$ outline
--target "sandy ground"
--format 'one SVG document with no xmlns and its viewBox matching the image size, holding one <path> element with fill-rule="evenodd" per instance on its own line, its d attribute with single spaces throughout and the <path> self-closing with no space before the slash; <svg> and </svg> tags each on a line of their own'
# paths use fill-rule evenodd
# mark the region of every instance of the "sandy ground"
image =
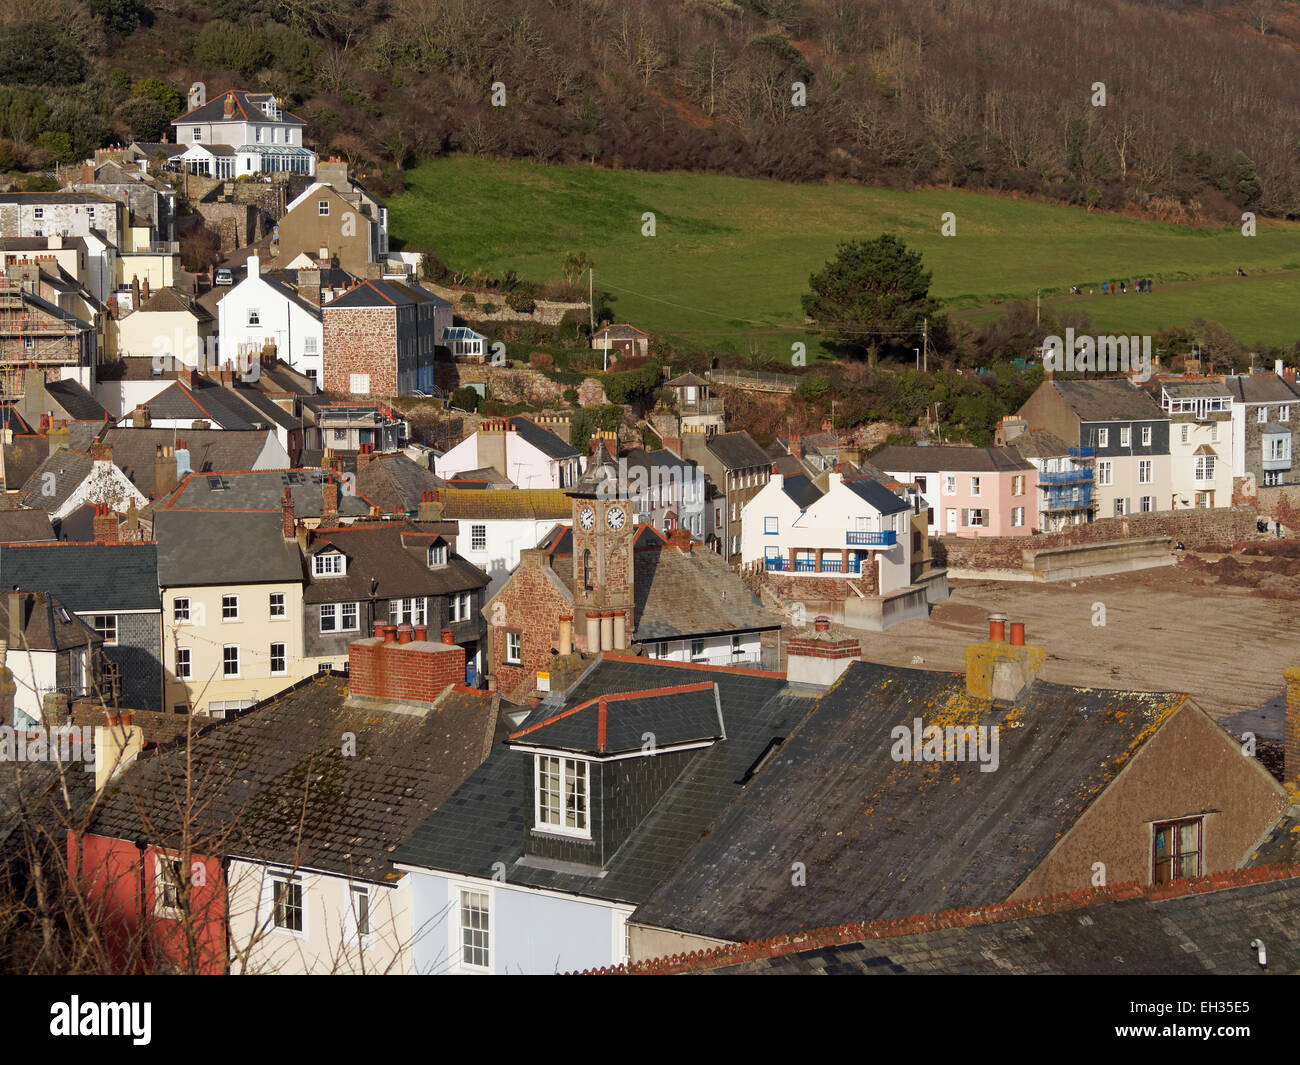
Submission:
<svg viewBox="0 0 1300 1065">
<path fill-rule="evenodd" d="M 1082 686 L 1186 692 L 1234 732 L 1250 729 L 1262 737 L 1281 737 L 1285 667 L 1300 666 L 1300 599 L 1272 599 L 1250 594 L 1250 589 L 1196 585 L 1201 575 L 1185 565 L 1080 581 L 1051 583 L 954 581 L 952 597 L 935 606 L 928 621 L 910 621 L 883 633 L 861 633 L 864 659 L 895 665 L 955 671 L 964 669 L 964 648 L 987 637 L 987 613 L 997 610 L 1026 625 L 1026 642 L 1047 648 L 1046 680 Z M 1093 624 L 1102 616 L 1096 605 L 1104 606 L 1104 624 Z"/>
</svg>

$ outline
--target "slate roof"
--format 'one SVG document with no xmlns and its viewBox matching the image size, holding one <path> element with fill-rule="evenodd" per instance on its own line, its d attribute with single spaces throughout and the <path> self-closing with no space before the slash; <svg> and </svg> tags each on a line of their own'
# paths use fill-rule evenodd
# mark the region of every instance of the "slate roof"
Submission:
<svg viewBox="0 0 1300 1065">
<path fill-rule="evenodd" d="M 198 321 L 212 321 L 214 316 L 204 307 L 192 298 L 180 292 L 173 286 L 167 286 L 153 291 L 149 299 L 141 304 L 138 310 L 144 313 L 165 313 L 180 312 L 192 314 Z"/>
<path fill-rule="evenodd" d="M 909 503 L 892 492 L 874 478 L 868 477 L 846 478 L 843 481 L 844 486 L 885 516 L 911 509 Z"/>
<path fill-rule="evenodd" d="M 67 417 L 74 420 L 102 422 L 109 413 L 82 384 L 70 379 L 45 383 L 45 391 L 49 396 L 62 410 Z"/>
<path fill-rule="evenodd" d="M 88 453 L 61 447 L 38 465 L 25 482 L 19 502 L 24 506 L 49 512 L 60 508 L 94 468 L 94 461 Z M 52 488 L 52 494 L 45 494 L 47 486 Z M 53 474 L 52 479 L 47 480 L 45 474 Z"/>
<path fill-rule="evenodd" d="M 656 747 L 662 752 L 677 746 L 721 739 L 726 735 L 716 684 L 705 681 L 693 685 L 670 687 L 627 695 L 597 696 L 512 732 L 509 737 L 510 745 L 517 749 L 537 748 L 570 751 L 597 756 L 622 754 L 642 749 L 647 731 L 654 735 Z"/>
<path fill-rule="evenodd" d="M 285 489 L 289 488 L 294 504 L 296 518 L 318 518 L 324 513 L 324 479 L 333 475 L 328 471 L 301 469 L 297 470 L 219 471 L 196 472 L 184 477 L 174 491 L 158 502 L 156 510 L 247 511 L 274 511 L 278 521 Z M 342 517 L 358 517 L 370 515 L 370 502 L 359 494 L 349 494 L 339 484 L 338 511 Z M 223 487 L 217 487 L 217 478 Z"/>
<path fill-rule="evenodd" d="M 89 644 L 102 645 L 103 639 L 70 608 L 45 591 L 30 592 L 21 590 L 22 630 L 20 634 L 11 631 L 9 609 L 0 609 L 0 628 L 12 654 L 21 654 L 23 649 L 38 651 L 60 651 L 75 647 L 84 648 Z"/>
<path fill-rule="evenodd" d="M 691 371 L 665 382 L 663 387 L 668 388 L 684 388 L 688 387 L 705 388 L 710 388 L 709 382 L 708 382 Z"/>
<path fill-rule="evenodd" d="M 441 497 L 444 503 L 443 517 L 448 520 L 501 520 L 505 519 L 570 520 L 572 513 L 572 500 L 563 489 L 525 489 L 481 490 L 453 487 L 442 492 Z"/>
<path fill-rule="evenodd" d="M 444 490 L 447 482 L 401 453 L 376 456 L 356 474 L 356 490 L 388 514 L 396 508 L 401 513 L 417 512 L 422 492 L 433 490 Z"/>
<path fill-rule="evenodd" d="M 708 449 L 726 469 L 731 470 L 770 465 L 768 456 L 746 431 L 741 430 L 733 432 L 715 434 L 709 437 L 706 443 Z"/>
<path fill-rule="evenodd" d="M 449 552 L 446 566 L 430 569 L 425 556 L 428 547 L 443 540 L 441 536 L 402 522 L 386 522 L 381 525 L 367 524 L 311 531 L 307 551 L 310 556 L 334 546 L 348 558 L 346 573 L 339 577 L 313 577 L 310 566 L 305 567 L 307 583 L 304 589 L 304 602 L 312 603 L 367 600 L 372 594 L 372 579 L 376 582 L 373 593 L 376 597 L 441 596 L 485 587 L 489 582 L 487 574 L 458 555 Z"/>
<path fill-rule="evenodd" d="M 855 661 L 748 787 L 743 803 L 732 804 L 637 912 L 636 922 L 732 941 L 748 940 L 807 929 L 997 903 L 1009 897 L 1167 717 L 1187 701 L 1179 694 L 1077 688 L 1038 681 L 1014 707 L 969 697 L 964 674 L 923 671 Z M 987 774 L 971 763 L 894 761 L 892 728 L 911 728 L 916 717 L 931 723 L 1000 727 L 999 768 Z M 790 867 L 795 860 L 816 871 L 816 890 L 791 886 Z"/>
<path fill-rule="evenodd" d="M 623 323 L 611 323 L 599 329 L 593 334 L 593 339 L 598 339 L 607 336 L 612 340 L 648 338 L 649 334 L 629 324 Z"/>
<path fill-rule="evenodd" d="M 793 502 L 802 509 L 806 509 L 823 496 L 823 492 L 815 486 L 806 474 L 799 474 L 792 476 L 784 476 L 782 490 Z"/>
<path fill-rule="evenodd" d="M 1300 805 L 1294 805 L 1289 808 L 1248 860 L 1247 864 L 1252 866 L 1282 862 L 1300 864 Z"/>
<path fill-rule="evenodd" d="M 1033 469 L 1032 465 L 1011 446 L 972 447 L 950 446 L 900 446 L 892 445 L 875 452 L 870 457 L 872 464 L 891 472 L 997 472 Z"/>
<path fill-rule="evenodd" d="M 51 541 L 55 541 L 55 535 L 48 513 L 43 510 L 29 509 L 0 510 L 0 544 Z"/>
<path fill-rule="evenodd" d="M 1158 381 L 1157 386 L 1173 398 L 1214 397 L 1227 397 L 1232 394 L 1230 389 L 1224 382 L 1215 380 L 1194 380 L 1165 379 Z"/>
<path fill-rule="evenodd" d="M 458 487 L 470 490 L 498 489 L 505 490 L 514 490 L 516 486 L 509 478 L 492 467 L 483 467 L 473 470 L 463 471 L 452 476 L 447 482 L 449 486 Z"/>
<path fill-rule="evenodd" d="M 491 696 L 453 690 L 425 714 L 396 712 L 368 699 L 363 706 L 347 701 L 347 676 L 331 673 L 313 676 L 234 719 L 211 728 L 190 742 L 191 778 L 204 781 L 203 801 L 193 815 L 198 848 L 278 864 L 328 871 L 380 883 L 394 879 L 389 851 L 448 797 L 487 754 L 495 733 L 496 717 Z M 107 789 L 91 830 L 104 836 L 132 840 L 141 833 L 142 814 L 149 819 L 150 839 L 163 846 L 176 846 L 184 808 L 186 746 L 181 744 L 139 760 Z M 345 732 L 356 738 L 356 757 L 340 758 Z"/>
<path fill-rule="evenodd" d="M 505 862 L 509 883 L 637 904 L 674 865 L 731 799 L 744 789 L 738 782 L 775 736 L 787 734 L 807 711 L 812 700 L 788 690 L 781 675 L 677 665 L 605 656 L 579 681 L 559 707 L 575 706 L 601 694 L 649 690 L 704 681 L 717 685 L 728 738 L 696 752 L 674 782 L 604 867 L 602 877 L 520 863 L 534 818 L 532 789 L 520 787 L 530 756 L 498 746 L 484 764 L 396 850 L 393 859 L 399 864 L 491 877 L 495 862 Z M 555 713 L 557 706 L 543 703 L 519 726 L 523 729 Z"/>
<path fill-rule="evenodd" d="M 151 543 L 96 544 L 60 542 L 53 544 L 29 544 L 0 547 L 0 588 L 50 592 L 71 610 L 78 612 L 117 610 L 160 610 L 156 546 Z"/>
<path fill-rule="evenodd" d="M 85 771 L 83 759 L 67 762 L 0 760 L 0 870 L 8 861 L 16 861 L 21 866 L 28 865 L 28 842 L 21 833 L 24 823 L 34 829 L 36 840 L 53 841 L 51 860 L 59 860 L 59 841 L 65 839 L 67 831 L 80 829 L 84 825 L 88 805 L 94 794 L 95 773 Z M 82 758 L 80 743 L 75 741 L 72 750 L 74 758 Z M 103 724 L 104 712 L 98 711 L 98 723 Z"/>
<path fill-rule="evenodd" d="M 922 921 L 907 922 L 906 930 L 880 928 L 877 934 L 855 942 L 835 935 L 815 934 L 806 937 L 827 942 L 802 950 L 775 950 L 771 956 L 709 968 L 716 974 L 777 975 L 811 974 L 828 975 L 952 974 L 1011 975 L 1214 975 L 1300 972 L 1300 870 L 1278 870 L 1277 878 L 1256 883 L 1222 884 L 1230 878 L 1205 877 L 1186 882 L 1177 895 L 1161 889 L 1100 891 L 1090 903 L 1049 901 L 1045 913 L 1027 913 L 1029 906 L 980 910 L 953 926 L 910 931 Z M 1259 938 L 1267 945 L 1268 968 L 1263 971 L 1250 944 Z"/>
<path fill-rule="evenodd" d="M 229 89 L 209 100 L 202 106 L 186 112 L 170 123 L 174 125 L 193 122 L 249 121 L 258 122 L 270 122 L 275 121 L 263 112 L 260 105 L 273 96 L 269 93 L 254 93 L 237 89 Z M 306 124 L 301 119 L 282 108 L 280 123 L 301 126 Z M 235 103 L 234 116 L 228 119 L 224 116 L 224 103 L 227 96 L 233 96 Z"/>
<path fill-rule="evenodd" d="M 112 446 L 114 462 L 146 497 L 153 499 L 157 497 L 154 475 L 156 448 L 185 442 L 188 446 L 191 470 L 197 474 L 218 470 L 250 470 L 266 446 L 270 430 L 171 429 L 133 428 L 110 428 L 105 434 L 105 441 Z"/>
<path fill-rule="evenodd" d="M 1126 421 L 1130 420 L 1149 421 L 1168 420 L 1169 416 L 1145 391 L 1123 379 L 1102 379 L 1098 380 L 1055 380 L 1051 383 L 1082 422 Z"/>
<path fill-rule="evenodd" d="M 698 545 L 686 553 L 668 545 L 652 526 L 640 526 L 634 552 L 634 641 L 639 643 L 779 629 L 780 619 L 767 611 L 721 556 Z M 567 526 L 549 542 L 553 569 L 572 596 L 573 592 L 572 531 Z"/>
<path fill-rule="evenodd" d="M 407 305 L 415 301 L 410 294 L 398 290 L 393 284 L 380 280 L 365 280 L 339 295 L 325 305 L 324 310 L 356 308 L 388 308 Z"/>
<path fill-rule="evenodd" d="M 1300 388 L 1273 373 L 1234 375 L 1225 378 L 1225 383 L 1235 401 L 1250 404 L 1275 403 L 1291 404 L 1300 398 Z"/>
<path fill-rule="evenodd" d="M 238 406 L 223 394 L 225 390 L 217 386 L 192 390 L 180 381 L 175 381 L 147 401 L 145 405 L 153 421 L 174 420 L 191 422 L 203 420 L 213 423 L 212 427 L 231 430 L 249 430 L 255 428 Z"/>
<path fill-rule="evenodd" d="M 552 459 L 562 459 L 580 456 L 580 452 L 557 435 L 523 416 L 512 416 L 508 421 L 520 437 Z"/>
<path fill-rule="evenodd" d="M 154 535 L 158 545 L 158 582 L 161 587 L 299 582 L 304 579 L 297 541 L 284 541 L 280 513 L 251 513 L 244 511 L 160 510 L 154 514 Z"/>
<path fill-rule="evenodd" d="M 1036 429 L 1027 431 L 1016 438 L 1008 445 L 1025 459 L 1040 458 L 1056 458 L 1068 456 L 1070 446 L 1063 440 L 1046 430 Z"/>
</svg>

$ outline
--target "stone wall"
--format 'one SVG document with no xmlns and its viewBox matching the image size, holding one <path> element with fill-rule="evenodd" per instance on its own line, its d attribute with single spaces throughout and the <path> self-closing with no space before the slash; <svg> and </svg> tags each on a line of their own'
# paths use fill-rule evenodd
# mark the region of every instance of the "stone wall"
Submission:
<svg viewBox="0 0 1300 1065">
<path fill-rule="evenodd" d="M 457 388 L 470 384 L 487 383 L 489 397 L 504 403 L 527 403 L 534 406 L 563 405 L 562 394 L 567 386 L 557 383 L 538 371 L 523 367 L 495 367 L 489 364 L 471 363 L 450 363 L 441 359 L 435 363 L 435 385 L 449 393 Z M 604 402 L 603 390 L 597 381 L 596 386 L 600 391 L 600 399 L 591 402 Z"/>
<path fill-rule="evenodd" d="M 327 307 L 322 314 L 323 328 L 323 388 L 328 391 L 351 395 L 351 374 L 369 374 L 369 395 L 389 396 L 398 395 L 396 315 L 392 309 Z"/>
<path fill-rule="evenodd" d="M 1197 509 L 1131 515 L 1123 518 L 1105 518 L 1058 533 L 1021 537 L 987 537 L 965 538 L 944 536 L 938 539 L 935 548 L 935 564 L 957 570 L 991 570 L 1020 571 L 1023 567 L 1023 551 L 1129 539 L 1166 536 L 1192 550 L 1226 549 L 1234 542 L 1256 536 L 1257 513 L 1250 506 L 1229 508 Z"/>
<path fill-rule="evenodd" d="M 248 204 L 221 201 L 217 202 L 201 202 L 195 205 L 196 212 L 203 218 L 206 228 L 217 234 L 223 251 L 230 251 L 253 243 L 264 235 L 263 217 L 257 208 Z"/>
<path fill-rule="evenodd" d="M 535 310 L 531 314 L 514 311 L 506 306 L 507 293 L 496 291 L 477 291 L 462 287 L 451 287 L 424 280 L 422 286 L 452 303 L 456 313 L 475 321 L 500 322 L 534 322 L 547 325 L 557 325 L 569 311 L 588 312 L 587 302 L 564 302 L 540 299 L 535 300 Z M 474 295 L 477 305 L 472 309 L 461 307 L 460 298 L 467 293 Z M 489 302 L 496 305 L 497 309 L 493 314 L 483 314 L 482 305 Z"/>
</svg>

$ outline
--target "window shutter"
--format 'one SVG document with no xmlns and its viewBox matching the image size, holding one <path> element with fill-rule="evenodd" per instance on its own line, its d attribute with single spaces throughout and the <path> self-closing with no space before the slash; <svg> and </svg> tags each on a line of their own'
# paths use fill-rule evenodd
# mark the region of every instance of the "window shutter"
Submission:
<svg viewBox="0 0 1300 1065">
<path fill-rule="evenodd" d="M 969 512 L 967 508 L 962 508 L 960 512 L 960 523 L 963 528 L 968 527 L 968 518 Z"/>
<path fill-rule="evenodd" d="M 981 522 L 984 527 L 988 527 L 991 510 L 986 508 L 981 510 Z"/>
</svg>

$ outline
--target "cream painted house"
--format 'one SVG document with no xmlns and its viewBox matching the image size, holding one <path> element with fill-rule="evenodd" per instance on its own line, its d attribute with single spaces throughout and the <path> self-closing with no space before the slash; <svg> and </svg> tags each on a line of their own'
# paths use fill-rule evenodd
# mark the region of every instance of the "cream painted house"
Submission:
<svg viewBox="0 0 1300 1065">
<path fill-rule="evenodd" d="M 147 357 L 154 361 L 161 373 L 177 369 L 177 364 L 202 369 L 216 361 L 215 342 L 216 322 L 212 314 L 195 301 L 171 287 L 152 291 L 151 297 L 139 308 L 116 321 L 116 350 L 112 353 L 120 357 Z M 209 346 L 214 348 L 209 359 Z"/>
<path fill-rule="evenodd" d="M 411 972 L 411 884 L 409 876 L 387 885 L 339 874 L 231 857 L 228 876 L 229 934 L 232 974 L 403 975 Z"/>
<path fill-rule="evenodd" d="M 153 514 L 153 534 L 158 543 L 158 567 L 163 609 L 164 708 L 217 716 L 248 707 L 286 688 L 312 671 L 302 657 L 303 575 L 297 540 L 289 516 L 288 533 L 279 512 L 166 509 Z"/>
</svg>

